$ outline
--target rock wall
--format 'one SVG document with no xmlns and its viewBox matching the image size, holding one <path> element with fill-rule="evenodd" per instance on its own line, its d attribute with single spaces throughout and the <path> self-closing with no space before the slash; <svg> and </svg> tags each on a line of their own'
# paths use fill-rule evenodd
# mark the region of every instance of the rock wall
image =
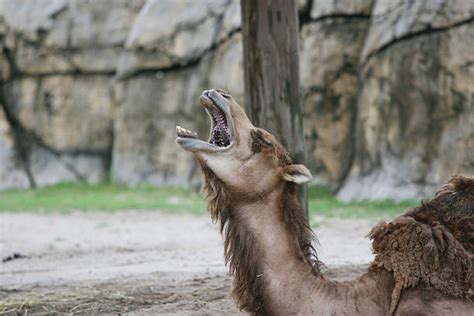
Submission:
<svg viewBox="0 0 474 316">
<path fill-rule="evenodd" d="M 353 140 L 355 126 L 358 89 L 358 69 L 360 54 L 369 25 L 372 1 L 351 1 L 315 1 L 310 12 L 310 22 L 302 26 L 302 34 L 300 64 L 301 82 L 303 91 L 304 121 L 306 136 L 307 159 L 314 173 L 318 174 L 321 181 L 336 190 L 341 186 L 351 166 L 354 151 Z"/>
<path fill-rule="evenodd" d="M 240 0 L 1 0 L 0 8 L 0 189 L 29 187 L 67 181 L 96 181 L 110 177 L 113 181 L 133 185 L 142 183 L 184 185 L 198 183 L 197 168 L 191 156 L 175 147 L 174 127 L 178 122 L 203 136 L 207 134 L 207 115 L 196 108 L 200 91 L 209 87 L 221 87 L 229 90 L 239 100 L 243 100 L 243 82 L 240 25 Z M 443 1 L 323 0 L 298 0 L 301 26 L 301 90 L 304 109 L 308 164 L 319 182 L 329 185 L 342 199 L 379 198 L 404 198 L 425 196 L 453 173 L 474 174 L 474 55 L 470 54 L 473 46 L 474 5 L 462 0 Z"/>
<path fill-rule="evenodd" d="M 370 26 L 360 57 L 359 81 L 354 159 L 350 173 L 339 193 L 339 197 L 346 200 L 353 199 L 424 197 L 429 196 L 442 183 L 453 174 L 474 175 L 474 56 L 471 52 L 474 45 L 474 2 L 458 0 L 448 1 L 376 1 L 372 14 Z"/>
</svg>

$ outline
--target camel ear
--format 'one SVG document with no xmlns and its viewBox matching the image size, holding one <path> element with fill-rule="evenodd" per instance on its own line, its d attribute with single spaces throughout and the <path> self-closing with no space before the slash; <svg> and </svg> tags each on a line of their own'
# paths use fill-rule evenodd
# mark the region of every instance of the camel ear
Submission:
<svg viewBox="0 0 474 316">
<path fill-rule="evenodd" d="M 285 167 L 284 168 L 283 178 L 287 181 L 292 182 L 299 184 L 302 184 L 307 182 L 311 180 L 312 178 L 311 172 L 308 169 L 305 165 L 299 164 L 295 164 L 293 165 L 289 165 Z"/>
</svg>

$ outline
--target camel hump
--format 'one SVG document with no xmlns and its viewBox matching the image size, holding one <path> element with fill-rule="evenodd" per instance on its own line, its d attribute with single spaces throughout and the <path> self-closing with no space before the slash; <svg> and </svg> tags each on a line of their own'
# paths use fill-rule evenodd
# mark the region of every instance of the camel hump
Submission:
<svg viewBox="0 0 474 316">
<path fill-rule="evenodd" d="M 467 210 L 467 214 L 473 215 L 474 209 L 474 177 L 466 177 L 459 175 L 451 177 L 451 179 L 436 192 L 433 200 L 439 200 L 444 201 L 444 203 L 450 204 L 454 202 L 463 210 Z"/>
<path fill-rule="evenodd" d="M 439 225 L 443 226 L 446 230 L 452 234 L 456 240 L 460 242 L 467 251 L 474 255 L 474 178 L 461 176 L 454 176 L 435 193 L 434 197 L 430 200 L 423 201 L 422 205 L 406 213 L 405 216 L 411 217 L 420 223 L 423 223 L 433 227 Z"/>
<path fill-rule="evenodd" d="M 381 222 L 373 228 L 368 237 L 372 239 L 373 252 L 376 256 L 372 265 L 393 272 L 395 287 L 398 291 L 421 284 L 431 287 L 449 296 L 458 297 L 473 297 L 474 291 L 474 179 L 460 176 L 455 176 L 436 193 L 433 199 L 422 202 L 420 206 L 389 222 Z M 400 293 L 394 293 L 394 297 L 397 302 Z"/>
<path fill-rule="evenodd" d="M 440 223 L 433 226 L 423 223 L 417 222 L 413 217 L 402 216 L 388 223 L 382 222 L 375 226 L 368 235 L 373 241 L 372 245 L 375 258 L 371 266 L 385 269 L 393 273 L 395 283 L 391 307 L 396 306 L 403 289 L 419 286 L 427 286 L 452 297 L 467 298 L 472 298 L 474 293 L 474 258 L 446 227 Z"/>
</svg>

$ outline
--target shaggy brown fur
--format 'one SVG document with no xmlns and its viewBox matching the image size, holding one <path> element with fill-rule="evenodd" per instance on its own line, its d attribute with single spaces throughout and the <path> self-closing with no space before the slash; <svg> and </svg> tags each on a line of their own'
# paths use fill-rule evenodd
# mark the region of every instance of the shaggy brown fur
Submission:
<svg viewBox="0 0 474 316">
<path fill-rule="evenodd" d="M 472 299 L 474 292 L 474 256 L 472 251 L 474 246 L 474 179 L 460 176 L 455 176 L 435 194 L 433 199 L 423 202 L 421 206 L 414 209 L 388 223 L 383 222 L 374 227 L 368 236 L 373 240 L 373 249 L 376 257 L 372 265 L 380 266 L 394 273 L 395 287 L 392 293 L 391 312 L 395 311 L 403 289 L 416 286 L 420 283 L 431 286 L 445 295 Z"/>
<path fill-rule="evenodd" d="M 224 234 L 224 254 L 226 265 L 228 265 L 230 273 L 234 276 L 234 284 L 232 294 L 240 308 L 250 312 L 258 312 L 263 306 L 262 290 L 263 284 L 258 276 L 262 273 L 258 258 L 258 250 L 252 233 L 246 229 L 245 225 L 239 225 L 234 213 L 229 203 L 231 200 L 223 182 L 218 178 L 214 174 L 201 160 L 198 160 L 202 168 L 204 178 L 203 193 L 206 200 L 211 217 L 214 222 L 219 222 L 221 234 Z"/>
</svg>

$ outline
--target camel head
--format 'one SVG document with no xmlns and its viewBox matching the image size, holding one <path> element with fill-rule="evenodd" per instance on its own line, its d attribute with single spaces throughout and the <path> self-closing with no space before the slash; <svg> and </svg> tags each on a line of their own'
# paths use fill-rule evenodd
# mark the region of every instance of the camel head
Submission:
<svg viewBox="0 0 474 316">
<path fill-rule="evenodd" d="M 198 139 L 196 134 L 179 126 L 176 127 L 177 137 L 176 142 L 184 149 L 194 153 L 201 165 L 205 176 L 209 176 L 209 171 L 222 182 L 228 190 L 240 193 L 239 196 L 260 196 L 269 192 L 285 182 L 291 182 L 299 184 L 309 181 L 312 177 L 308 169 L 303 165 L 293 165 L 289 155 L 282 145 L 276 140 L 274 136 L 265 130 L 254 126 L 250 121 L 242 107 L 238 104 L 228 92 L 218 89 L 204 90 L 200 98 L 200 102 L 209 115 L 211 123 L 210 130 L 210 136 L 208 141 Z"/>
</svg>

